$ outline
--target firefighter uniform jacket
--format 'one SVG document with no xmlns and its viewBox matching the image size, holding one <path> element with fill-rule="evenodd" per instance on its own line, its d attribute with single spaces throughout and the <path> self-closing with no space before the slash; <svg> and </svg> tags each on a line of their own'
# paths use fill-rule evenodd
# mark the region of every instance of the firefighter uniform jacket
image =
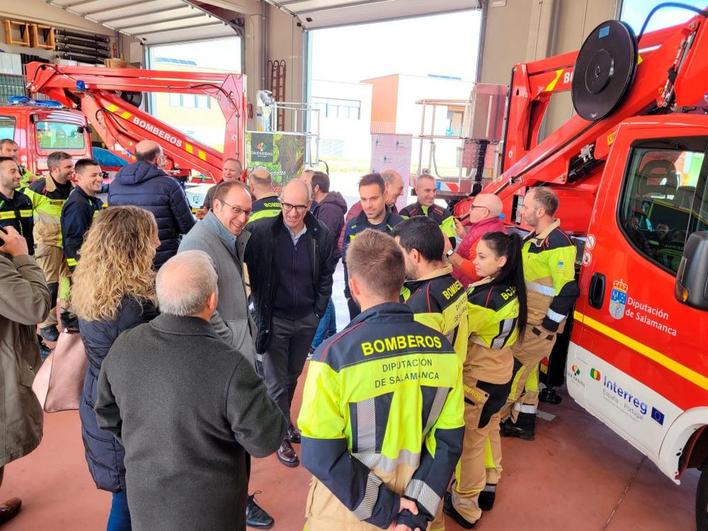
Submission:
<svg viewBox="0 0 708 531">
<path fill-rule="evenodd" d="M 400 212 L 400 215 L 405 218 L 410 218 L 416 216 L 427 216 L 437 223 L 445 236 L 453 240 L 456 238 L 456 233 L 454 219 L 449 210 L 438 205 L 434 204 L 428 207 L 417 202 L 403 208 Z"/>
<path fill-rule="evenodd" d="M 249 223 L 255 222 L 262 219 L 273 218 L 279 215 L 282 209 L 280 201 L 276 195 L 272 195 L 253 201 L 251 214 L 249 218 Z"/>
<path fill-rule="evenodd" d="M 346 261 L 346 252 L 349 245 L 359 233 L 366 229 L 370 229 L 380 231 L 390 235 L 394 227 L 404 219 L 393 211 L 387 209 L 384 219 L 380 224 L 374 225 L 369 222 L 365 212 L 363 211 L 349 222 L 345 224 L 342 248 L 342 253 L 344 269 L 345 297 L 349 299 L 351 296 L 348 285 L 348 271 Z"/>
<path fill-rule="evenodd" d="M 468 333 L 468 311 L 467 294 L 461 283 L 452 276 L 452 265 L 447 265 L 420 279 L 405 282 L 402 292 L 402 299 L 413 311 L 415 320 L 443 334 L 453 346 L 462 365 L 467 355 Z"/>
<path fill-rule="evenodd" d="M 26 239 L 29 253 L 34 255 L 33 224 L 33 218 L 32 203 L 28 197 L 18 190 L 15 190 L 11 198 L 6 197 L 4 194 L 0 193 L 0 227 L 12 226 Z"/>
<path fill-rule="evenodd" d="M 416 517 L 404 510 L 397 522 L 424 529 L 435 514 L 461 452 L 464 429 L 461 369 L 454 349 L 443 335 L 415 321 L 410 308 L 398 303 L 384 303 L 362 312 L 340 333 L 326 341 L 315 351 L 309 367 L 298 424 L 302 433 L 302 463 L 316 477 L 307 511 L 309 529 L 337 529 L 330 524 L 339 524 L 342 529 L 367 529 L 371 525 L 386 528 L 398 514 L 401 494 L 416 501 L 420 513 Z"/>
<path fill-rule="evenodd" d="M 21 175 L 20 188 L 28 187 L 36 178 L 32 172 L 27 169 L 23 166 L 18 164 L 19 171 Z"/>
<path fill-rule="evenodd" d="M 551 332 L 558 331 L 560 325 L 569 314 L 579 293 L 575 277 L 576 247 L 568 236 L 560 228 L 560 219 L 556 221 L 540 234 L 531 233 L 525 239 L 522 249 L 523 265 L 528 297 L 528 324 L 535 326 L 539 325 Z"/>
<path fill-rule="evenodd" d="M 37 246 L 46 245 L 57 247 L 62 247 L 62 239 L 60 221 L 62 208 L 74 187 L 69 181 L 64 185 L 59 185 L 50 177 L 36 180 L 30 187 L 22 189 L 23 193 L 30 198 L 34 212 L 34 241 Z"/>
<path fill-rule="evenodd" d="M 470 285 L 467 292 L 469 323 L 469 347 L 464 372 L 465 382 L 474 380 L 496 384 L 505 384 L 511 379 L 513 372 L 513 354 L 510 347 L 517 342 L 519 334 L 518 326 L 519 304 L 515 287 L 501 284 L 492 284 L 488 277 Z"/>
<path fill-rule="evenodd" d="M 101 199 L 87 195 L 78 185 L 72 192 L 63 207 L 60 219 L 64 253 L 68 267 L 72 272 L 78 263 L 79 255 L 79 250 L 83 242 L 85 234 L 91 226 L 93 219 L 103 206 Z"/>
</svg>

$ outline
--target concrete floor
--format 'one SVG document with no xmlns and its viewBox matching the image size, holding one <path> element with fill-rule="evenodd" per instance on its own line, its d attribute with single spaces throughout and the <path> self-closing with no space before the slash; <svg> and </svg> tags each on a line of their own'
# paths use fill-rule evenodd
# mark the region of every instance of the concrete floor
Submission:
<svg viewBox="0 0 708 531">
<path fill-rule="evenodd" d="M 540 421 L 535 442 L 503 439 L 504 473 L 494 510 L 485 514 L 477 529 L 516 530 L 598 530 L 685 531 L 694 529 L 693 508 L 697 477 L 694 471 L 685 476 L 681 486 L 676 486 L 659 472 L 654 465 L 584 411 L 567 396 L 560 406 L 545 406 L 546 411 L 557 416 L 551 421 Z M 89 475 L 84 459 L 77 411 L 45 415 L 45 438 L 37 451 L 6 466 L 5 482 L 0 490 L 0 499 L 19 495 L 24 504 L 20 515 L 3 527 L 3 531 L 20 531 L 41 529 L 83 531 L 104 529 L 110 503 L 110 494 L 96 490 Z M 263 491 L 257 498 L 276 520 L 275 529 L 286 531 L 302 530 L 304 520 L 304 507 L 310 476 L 304 468 L 288 469 L 272 457 L 254 460 L 251 491 Z M 448 530 L 461 529 L 448 521 Z"/>
<path fill-rule="evenodd" d="M 620 531 L 686 531 L 695 529 L 694 501 L 698 475 L 694 470 L 685 475 L 681 486 L 676 486 L 651 463 L 621 439 L 565 396 L 559 406 L 544 405 L 543 410 L 555 417 L 549 421 L 540 420 L 536 440 L 529 442 L 503 438 L 504 472 L 493 511 L 485 514 L 476 529 L 488 530 L 565 531 L 605 530 Z M 85 464 L 78 412 L 64 412 L 45 415 L 44 439 L 39 448 L 28 456 L 7 465 L 4 482 L 0 490 L 0 500 L 19 495 L 23 500 L 23 509 L 15 519 L 2 527 L 3 531 L 50 530 L 92 531 L 104 529 L 110 504 L 110 494 L 95 489 Z M 303 529 L 305 502 L 310 476 L 304 468 L 288 469 L 272 457 L 254 460 L 250 491 L 262 491 L 257 500 L 276 518 L 275 530 L 294 531 Z M 340 266 L 335 276 L 334 296 L 339 329 L 349 321 L 342 293 L 343 277 Z M 295 418 L 300 402 L 300 388 L 293 409 Z M 448 530 L 460 530 L 458 526 L 448 521 Z"/>
</svg>

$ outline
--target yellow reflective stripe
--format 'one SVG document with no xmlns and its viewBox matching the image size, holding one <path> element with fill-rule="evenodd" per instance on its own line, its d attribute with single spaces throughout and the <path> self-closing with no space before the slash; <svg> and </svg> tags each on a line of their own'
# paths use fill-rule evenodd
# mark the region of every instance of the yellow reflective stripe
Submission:
<svg viewBox="0 0 708 531">
<path fill-rule="evenodd" d="M 75 267 L 78 263 L 78 260 L 73 258 L 67 258 L 66 261 L 67 261 L 67 265 L 71 267 Z"/>
<path fill-rule="evenodd" d="M 489 435 L 485 438 L 485 450 L 484 454 L 485 466 L 486 469 L 496 469 L 497 467 L 494 458 L 493 451 L 491 445 L 491 441 Z"/>
<path fill-rule="evenodd" d="M 191 154 L 195 153 L 194 152 L 194 149 L 192 145 L 189 143 L 185 143 L 185 151 L 186 151 Z"/>
<path fill-rule="evenodd" d="M 266 218 L 270 218 L 275 217 L 279 215 L 281 211 L 273 209 L 266 209 L 251 213 L 249 217 L 249 222 L 251 222 Z"/>
<path fill-rule="evenodd" d="M 636 340 L 613 329 L 608 326 L 585 315 L 575 310 L 574 316 L 576 320 L 610 338 L 622 344 L 657 363 L 674 373 L 705 390 L 708 390 L 708 377 L 701 374 L 681 364 L 667 356 Z"/>
<path fill-rule="evenodd" d="M 113 113 L 114 113 L 118 114 L 121 118 L 126 119 L 128 119 L 132 117 L 132 113 L 131 113 L 127 111 L 123 111 L 121 108 L 114 104 L 108 104 L 107 106 L 106 104 L 106 109 Z"/>
<path fill-rule="evenodd" d="M 562 75 L 564 70 L 563 69 L 559 69 L 554 73 L 556 74 L 554 79 L 546 86 L 545 91 L 548 92 L 552 91 L 555 87 L 560 79 Z"/>
<path fill-rule="evenodd" d="M 4 211 L 0 213 L 0 220 L 5 219 L 16 219 L 15 211 Z M 28 218 L 33 217 L 33 210 L 19 210 L 20 218 Z"/>
<path fill-rule="evenodd" d="M 206 161 L 207 157 L 206 158 L 206 153 L 202 150 L 198 150 L 198 157 L 202 160 Z"/>
</svg>

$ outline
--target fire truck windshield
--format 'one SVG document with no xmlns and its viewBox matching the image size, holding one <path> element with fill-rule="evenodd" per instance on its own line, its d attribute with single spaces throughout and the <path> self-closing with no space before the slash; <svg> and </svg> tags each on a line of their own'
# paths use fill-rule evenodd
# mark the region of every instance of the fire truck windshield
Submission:
<svg viewBox="0 0 708 531">
<path fill-rule="evenodd" d="M 46 149 L 57 150 L 64 149 L 68 150 L 75 149 L 83 149 L 85 146 L 85 140 L 83 132 L 76 124 L 52 121 L 41 121 L 36 123 L 37 144 L 40 149 Z"/>
<path fill-rule="evenodd" d="M 13 117 L 5 116 L 0 116 L 0 139 L 14 139 L 15 124 L 15 120 Z"/>
</svg>

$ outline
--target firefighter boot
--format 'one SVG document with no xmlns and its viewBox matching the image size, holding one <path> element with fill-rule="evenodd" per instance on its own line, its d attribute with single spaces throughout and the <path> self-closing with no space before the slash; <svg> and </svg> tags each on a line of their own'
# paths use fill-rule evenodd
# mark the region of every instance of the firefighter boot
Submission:
<svg viewBox="0 0 708 531">
<path fill-rule="evenodd" d="M 454 507 L 452 500 L 452 497 L 450 493 L 446 493 L 444 496 L 443 505 L 443 509 L 444 513 L 451 517 L 456 523 L 465 529 L 470 529 L 474 528 L 479 520 L 474 522 L 470 522 L 463 517 Z"/>
<path fill-rule="evenodd" d="M 533 441 L 535 437 L 535 427 L 536 413 L 523 413 L 523 412 L 518 415 L 517 421 L 513 422 L 511 418 L 506 419 L 501 425 L 501 435 L 505 437 L 516 437 L 522 439 L 522 440 Z"/>
<path fill-rule="evenodd" d="M 495 499 L 496 485 L 487 483 L 483 491 L 479 493 L 478 502 L 479 507 L 483 511 L 490 511 L 493 507 Z"/>
</svg>

